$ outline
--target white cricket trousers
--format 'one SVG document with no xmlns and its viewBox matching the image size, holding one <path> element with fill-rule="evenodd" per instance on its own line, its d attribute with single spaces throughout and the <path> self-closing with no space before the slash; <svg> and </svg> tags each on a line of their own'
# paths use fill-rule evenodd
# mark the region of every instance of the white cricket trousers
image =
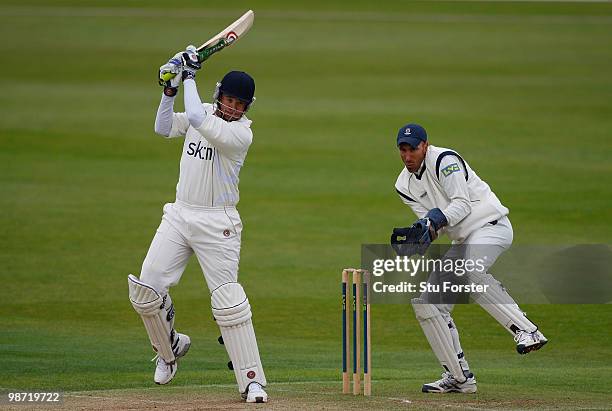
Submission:
<svg viewBox="0 0 612 411">
<path fill-rule="evenodd" d="M 509 248 L 513 240 L 513 230 L 509 219 L 505 215 L 494 224 L 489 223 L 469 235 L 463 243 L 456 248 L 464 259 L 475 261 L 479 259 L 484 262 L 484 271 L 472 273 L 469 278 L 473 280 L 472 275 L 482 278 L 486 278 L 486 283 L 493 284 L 500 284 L 487 271 L 495 262 L 500 255 Z M 469 370 L 469 366 L 460 343 L 459 333 L 451 314 L 455 304 L 435 304 L 449 327 L 453 341 L 453 347 L 458 356 L 460 366 L 464 370 Z M 509 295 L 507 299 L 512 299 Z"/>
<path fill-rule="evenodd" d="M 474 261 L 479 260 L 483 261 L 484 271 L 472 274 L 489 277 L 492 281 L 496 281 L 487 271 L 495 262 L 499 256 L 511 246 L 513 239 L 513 229 L 507 215 L 498 220 L 495 225 L 489 223 L 469 235 L 456 249 L 461 253 L 461 257 L 465 259 Z M 435 304 L 444 316 L 448 316 L 454 307 L 454 304 Z"/>
<path fill-rule="evenodd" d="M 232 206 L 210 207 L 195 206 L 176 200 L 176 202 L 164 204 L 162 220 L 153 239 L 142 266 L 140 277 L 141 281 L 154 287 L 162 295 L 167 294 L 170 288 L 179 282 L 190 257 L 195 253 L 210 291 L 225 283 L 237 281 L 241 242 L 242 222 L 236 208 Z"/>
</svg>

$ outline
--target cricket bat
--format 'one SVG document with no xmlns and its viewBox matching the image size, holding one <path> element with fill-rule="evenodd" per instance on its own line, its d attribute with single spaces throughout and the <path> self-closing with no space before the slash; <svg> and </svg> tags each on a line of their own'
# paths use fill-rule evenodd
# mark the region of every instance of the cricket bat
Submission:
<svg viewBox="0 0 612 411">
<path fill-rule="evenodd" d="M 198 56 L 200 62 L 203 62 L 209 58 L 214 54 L 233 44 L 245 34 L 247 33 L 253 24 L 254 18 L 254 12 L 250 9 L 239 18 L 219 33 L 197 48 Z"/>
</svg>

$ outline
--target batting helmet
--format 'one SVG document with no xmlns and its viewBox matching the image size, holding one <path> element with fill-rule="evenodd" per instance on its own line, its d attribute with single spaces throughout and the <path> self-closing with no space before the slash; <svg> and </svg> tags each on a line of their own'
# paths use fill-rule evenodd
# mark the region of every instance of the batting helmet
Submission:
<svg viewBox="0 0 612 411">
<path fill-rule="evenodd" d="M 231 71 L 225 75 L 221 81 L 217 83 L 217 86 L 213 97 L 215 101 L 222 95 L 232 96 L 247 103 L 247 108 L 255 99 L 254 95 L 255 89 L 255 83 L 252 77 L 245 72 L 239 71 Z"/>
</svg>

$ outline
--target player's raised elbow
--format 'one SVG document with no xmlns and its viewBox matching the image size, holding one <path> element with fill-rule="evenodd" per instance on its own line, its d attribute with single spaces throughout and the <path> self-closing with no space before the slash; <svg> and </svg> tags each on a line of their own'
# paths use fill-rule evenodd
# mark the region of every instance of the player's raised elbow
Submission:
<svg viewBox="0 0 612 411">
<path fill-rule="evenodd" d="M 154 127 L 154 129 L 155 133 L 165 138 L 169 138 L 170 136 L 170 134 L 171 128 L 160 125 L 156 123 Z"/>
</svg>

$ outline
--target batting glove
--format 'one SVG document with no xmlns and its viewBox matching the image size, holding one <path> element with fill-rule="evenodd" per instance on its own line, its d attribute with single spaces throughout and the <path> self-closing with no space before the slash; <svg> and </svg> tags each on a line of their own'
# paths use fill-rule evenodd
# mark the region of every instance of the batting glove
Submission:
<svg viewBox="0 0 612 411">
<path fill-rule="evenodd" d="M 170 96 L 176 95 L 181 79 L 181 73 L 183 68 L 182 63 L 182 52 L 179 52 L 172 57 L 168 62 L 160 67 L 158 79 L 159 84 L 164 87 L 164 94 Z"/>
<path fill-rule="evenodd" d="M 182 67 L 183 65 L 182 77 L 183 81 L 190 79 L 194 79 L 196 75 L 197 70 L 201 69 L 202 66 L 199 60 L 197 50 L 194 45 L 189 45 L 186 49 L 186 51 L 182 53 Z"/>
</svg>

